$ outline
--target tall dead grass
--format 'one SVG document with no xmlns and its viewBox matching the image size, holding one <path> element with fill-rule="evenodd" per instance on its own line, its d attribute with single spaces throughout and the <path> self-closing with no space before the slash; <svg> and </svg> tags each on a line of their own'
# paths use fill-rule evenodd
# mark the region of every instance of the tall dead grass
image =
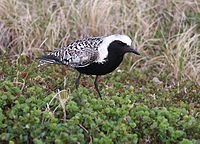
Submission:
<svg viewBox="0 0 200 144">
<path fill-rule="evenodd" d="M 190 79 L 200 84 L 200 46 L 199 42 L 200 22 L 200 0 L 152 0 L 148 1 L 140 0 L 82 0 L 47 0 L 43 1 L 37 0 L 0 0 L 0 47 L 2 55 L 5 51 L 9 51 L 10 55 L 19 57 L 23 55 L 33 56 L 45 50 L 51 50 L 57 47 L 61 47 L 76 39 L 88 36 L 107 35 L 115 33 L 123 33 L 132 37 L 133 41 L 133 46 L 138 48 L 143 57 L 137 62 L 142 62 L 140 66 L 145 66 L 147 69 L 152 67 L 160 73 L 168 73 L 170 77 L 177 80 L 186 79 Z"/>
<path fill-rule="evenodd" d="M 200 46 L 199 37 L 200 39 L 200 34 L 195 34 L 195 26 L 188 28 L 187 27 L 180 32 L 173 36 L 168 38 L 165 43 L 166 49 L 164 53 L 164 57 L 163 58 L 166 63 L 164 68 L 167 69 L 165 70 L 170 69 L 171 71 L 170 75 L 176 79 L 176 80 L 180 80 L 187 77 L 188 79 L 196 81 L 200 86 L 200 49 L 199 44 Z"/>
</svg>

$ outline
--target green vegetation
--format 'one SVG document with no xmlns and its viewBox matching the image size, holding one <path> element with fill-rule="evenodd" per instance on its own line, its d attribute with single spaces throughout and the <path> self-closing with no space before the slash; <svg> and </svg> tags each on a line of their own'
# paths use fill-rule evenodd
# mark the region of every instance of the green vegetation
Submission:
<svg viewBox="0 0 200 144">
<path fill-rule="evenodd" d="M 196 144 L 200 143 L 200 28 L 200 2 L 196 0 L 166 0 L 144 1 L 140 0 L 126 1 L 118 0 L 114 1 L 108 0 L 87 0 L 55 1 L 47 0 L 43 1 L 37 0 L 0 0 L 0 7 L 0 96 L 0 143 L 97 143 L 167 143 Z M 118 69 L 112 73 L 100 78 L 99 84 L 103 98 L 99 99 L 93 87 L 93 82 L 89 75 L 82 78 L 79 90 L 75 89 L 74 82 L 77 75 L 75 71 L 64 66 L 50 65 L 39 67 L 36 57 L 46 51 L 61 47 L 78 38 L 88 36 L 107 35 L 115 33 L 123 33 L 129 35 L 133 40 L 133 46 L 138 48 L 142 56 L 127 55 Z"/>
<path fill-rule="evenodd" d="M 109 75 L 103 77 L 100 81 L 103 95 L 103 99 L 99 99 L 93 87 L 93 82 L 86 78 L 82 80 L 82 84 L 87 86 L 85 87 L 81 86 L 77 92 L 74 88 L 74 80 L 76 75 L 73 71 L 60 66 L 49 66 L 38 69 L 36 61 L 30 64 L 23 64 L 10 67 L 10 62 L 1 61 L 1 75 L 2 79 L 0 83 L 0 140 L 4 142 L 8 141 L 11 142 L 24 143 L 28 141 L 38 143 L 48 143 L 52 142 L 61 143 L 63 142 L 72 143 L 78 142 L 83 143 L 137 143 L 145 143 L 149 142 L 154 143 L 198 143 L 200 130 L 199 99 L 200 95 L 198 87 L 189 81 L 184 85 L 167 88 L 157 84 L 150 80 L 150 76 L 144 73 L 138 69 L 130 73 L 125 71 L 121 72 L 118 70 Z M 125 69 L 125 63 L 119 69 Z M 187 88 L 187 92 L 183 91 L 183 87 Z M 59 89 L 64 89 L 61 91 L 55 91 Z M 66 79 L 62 78 L 66 75 Z"/>
</svg>

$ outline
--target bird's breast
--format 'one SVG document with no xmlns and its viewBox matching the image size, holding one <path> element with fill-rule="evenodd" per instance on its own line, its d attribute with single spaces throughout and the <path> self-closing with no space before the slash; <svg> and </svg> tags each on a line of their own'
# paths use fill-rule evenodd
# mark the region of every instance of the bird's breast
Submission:
<svg viewBox="0 0 200 144">
<path fill-rule="evenodd" d="M 101 63 L 95 62 L 85 67 L 80 67 L 76 68 L 79 72 L 84 74 L 91 75 L 104 75 L 109 73 L 113 71 L 119 66 L 123 59 L 123 57 L 114 57 L 112 58 L 108 58 L 105 62 Z"/>
</svg>

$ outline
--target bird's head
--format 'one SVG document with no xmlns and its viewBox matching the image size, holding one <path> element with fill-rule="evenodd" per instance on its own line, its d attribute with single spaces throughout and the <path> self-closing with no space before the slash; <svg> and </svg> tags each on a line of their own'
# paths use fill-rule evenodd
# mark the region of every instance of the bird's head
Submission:
<svg viewBox="0 0 200 144">
<path fill-rule="evenodd" d="M 112 40 L 109 45 L 108 48 L 108 52 L 110 52 L 114 53 L 118 55 L 122 55 L 122 56 L 126 53 L 133 53 L 139 55 L 141 55 L 136 51 L 137 50 L 131 47 L 132 40 L 130 39 L 131 38 L 125 35 L 113 35 L 109 37 L 113 38 L 112 39 Z"/>
<path fill-rule="evenodd" d="M 98 62 L 104 62 L 104 60 L 108 55 L 108 53 L 113 54 L 118 56 L 122 56 L 126 53 L 134 53 L 138 55 L 140 54 L 135 50 L 135 49 L 131 47 L 132 40 L 126 35 L 114 34 L 116 35 L 113 35 L 107 36 L 103 38 L 103 42 L 100 45 L 99 50 L 98 48 L 99 53 L 99 57 L 97 61 Z"/>
</svg>

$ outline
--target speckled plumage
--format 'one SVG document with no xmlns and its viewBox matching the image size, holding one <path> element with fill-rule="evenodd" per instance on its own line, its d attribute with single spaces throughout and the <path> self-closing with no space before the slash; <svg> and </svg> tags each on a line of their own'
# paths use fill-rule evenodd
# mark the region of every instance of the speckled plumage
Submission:
<svg viewBox="0 0 200 144">
<path fill-rule="evenodd" d="M 60 63 L 74 68 L 79 67 L 83 67 L 88 65 L 93 62 L 97 60 L 99 56 L 98 49 L 99 45 L 103 42 L 103 37 L 94 37 L 92 38 L 86 38 L 78 40 L 77 40 L 66 46 L 62 48 L 49 53 L 48 56 L 52 56 L 58 58 L 56 59 L 60 61 Z M 49 62 L 46 60 L 42 60 L 41 58 L 40 62 L 42 63 Z"/>
</svg>

